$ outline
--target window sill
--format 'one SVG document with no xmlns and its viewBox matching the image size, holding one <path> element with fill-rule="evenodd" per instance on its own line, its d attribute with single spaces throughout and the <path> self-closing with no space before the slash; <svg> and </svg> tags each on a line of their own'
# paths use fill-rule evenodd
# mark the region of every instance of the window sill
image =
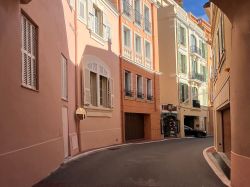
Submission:
<svg viewBox="0 0 250 187">
<path fill-rule="evenodd" d="M 103 38 L 91 30 L 90 32 L 91 36 L 91 38 L 98 42 L 99 44 L 104 45 L 105 41 Z"/>
<path fill-rule="evenodd" d="M 65 102 L 68 102 L 68 98 L 61 97 L 61 100 Z"/>
<path fill-rule="evenodd" d="M 86 18 L 84 19 L 78 16 L 78 20 L 84 24 L 87 25 L 87 21 Z"/>
<path fill-rule="evenodd" d="M 85 106 L 85 108 L 87 112 L 87 117 L 106 117 L 111 118 L 112 116 L 113 109 L 109 108 L 97 107 L 88 107 L 86 108 Z"/>
<path fill-rule="evenodd" d="M 21 84 L 21 87 L 27 89 L 38 93 L 40 91 L 34 88 L 32 88 L 24 84 Z"/>
<path fill-rule="evenodd" d="M 135 100 L 134 96 L 124 96 L 124 99 L 127 100 Z"/>
</svg>

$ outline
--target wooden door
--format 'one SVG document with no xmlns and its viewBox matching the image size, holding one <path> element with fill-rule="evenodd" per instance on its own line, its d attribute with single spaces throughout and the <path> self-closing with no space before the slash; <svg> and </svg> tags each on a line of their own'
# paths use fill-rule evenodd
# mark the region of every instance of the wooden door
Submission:
<svg viewBox="0 0 250 187">
<path fill-rule="evenodd" d="M 125 139 L 126 141 L 135 140 L 144 139 L 144 116 L 143 114 L 127 113 L 125 115 Z"/>
<path fill-rule="evenodd" d="M 230 160 L 231 156 L 231 130 L 230 113 L 230 107 L 229 109 L 223 110 L 222 113 L 222 127 L 223 133 L 222 131 L 223 135 L 223 151 L 227 156 Z"/>
</svg>

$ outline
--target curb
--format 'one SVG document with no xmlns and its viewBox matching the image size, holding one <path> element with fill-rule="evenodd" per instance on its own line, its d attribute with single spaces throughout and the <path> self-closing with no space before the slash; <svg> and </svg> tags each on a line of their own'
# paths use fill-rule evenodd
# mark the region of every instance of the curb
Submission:
<svg viewBox="0 0 250 187">
<path fill-rule="evenodd" d="M 203 150 L 203 155 L 208 164 L 213 171 L 218 177 L 222 182 L 224 184 L 229 187 L 231 187 L 231 182 L 226 176 L 222 170 L 217 167 L 215 163 L 210 159 L 212 158 L 209 158 L 207 151 L 212 148 L 214 147 L 212 146 L 210 147 L 209 147 Z"/>
<path fill-rule="evenodd" d="M 168 141 L 182 139 L 191 139 L 195 137 L 185 137 L 183 138 L 173 138 L 158 140 L 149 141 L 139 142 L 128 143 L 113 145 L 105 147 L 99 148 L 92 150 L 81 153 L 76 155 L 77 156 L 70 157 L 63 162 L 63 164 L 66 164 L 81 158 L 89 155 L 92 154 L 103 151 L 114 148 L 130 146 L 131 145 L 138 145 L 154 143 Z"/>
</svg>

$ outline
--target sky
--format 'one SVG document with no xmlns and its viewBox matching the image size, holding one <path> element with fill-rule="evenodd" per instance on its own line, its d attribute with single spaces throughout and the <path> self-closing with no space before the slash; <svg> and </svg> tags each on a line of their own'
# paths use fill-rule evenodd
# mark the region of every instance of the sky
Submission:
<svg viewBox="0 0 250 187">
<path fill-rule="evenodd" d="M 184 5 L 183 3 L 184 9 L 188 12 L 192 12 L 196 17 L 206 19 L 204 20 L 208 20 L 208 18 L 203 8 L 203 5 L 207 2 L 209 1 L 207 0 L 183 0 Z"/>
</svg>

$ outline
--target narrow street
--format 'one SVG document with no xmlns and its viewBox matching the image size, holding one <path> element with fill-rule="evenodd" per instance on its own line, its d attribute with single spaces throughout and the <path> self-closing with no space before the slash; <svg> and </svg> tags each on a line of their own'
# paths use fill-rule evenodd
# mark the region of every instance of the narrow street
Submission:
<svg viewBox="0 0 250 187">
<path fill-rule="evenodd" d="M 43 181 L 36 185 L 36 187 L 43 186 L 59 186 L 64 187 L 68 186 L 99 187 L 182 187 L 217 187 L 224 186 L 207 164 L 203 156 L 202 152 L 204 148 L 211 146 L 213 142 L 213 138 L 207 138 L 201 139 L 192 138 L 188 139 L 180 139 L 140 145 L 132 145 L 108 150 L 86 156 L 63 166 L 57 171 Z"/>
</svg>

